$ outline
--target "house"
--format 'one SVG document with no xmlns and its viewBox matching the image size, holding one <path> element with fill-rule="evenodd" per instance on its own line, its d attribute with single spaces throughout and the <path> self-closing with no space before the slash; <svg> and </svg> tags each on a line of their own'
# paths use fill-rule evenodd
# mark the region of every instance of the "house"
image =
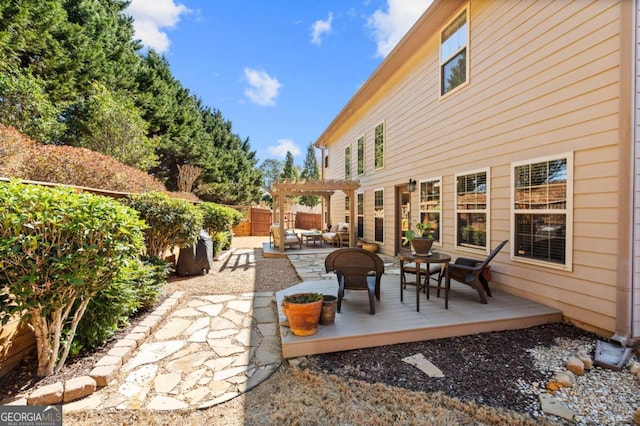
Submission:
<svg viewBox="0 0 640 426">
<path fill-rule="evenodd" d="M 640 200 L 639 150 L 638 73 L 638 1 L 554 1 L 514 2 L 487 0 L 435 0 L 418 21 L 314 142 L 323 154 L 323 179 L 358 179 L 361 185 L 353 201 L 337 191 L 332 197 L 331 222 L 350 221 L 358 238 L 379 244 L 381 252 L 395 256 L 401 249 L 402 235 L 411 221 L 430 221 L 436 235 L 435 249 L 457 256 L 484 258 L 501 240 L 510 241 L 492 262 L 492 287 L 563 310 L 564 317 L 579 326 L 628 345 L 640 336 Z M 408 182 L 415 183 L 415 192 L 408 191 Z"/>
</svg>

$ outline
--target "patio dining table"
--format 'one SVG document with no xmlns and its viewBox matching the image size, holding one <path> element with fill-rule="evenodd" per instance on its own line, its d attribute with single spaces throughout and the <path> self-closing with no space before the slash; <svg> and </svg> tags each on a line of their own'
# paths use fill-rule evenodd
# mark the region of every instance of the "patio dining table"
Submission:
<svg viewBox="0 0 640 426">
<path fill-rule="evenodd" d="M 449 263 L 452 258 L 448 255 L 435 252 L 427 256 L 418 256 L 413 253 L 399 254 L 398 258 L 400 262 L 400 293 L 401 303 L 403 300 L 403 287 L 407 284 L 416 286 L 416 309 L 419 313 L 420 308 L 419 295 L 421 290 L 426 289 L 427 299 L 429 299 L 430 264 L 435 263 L 442 264 L 441 274 L 445 273 L 445 309 L 448 309 L 448 297 L 450 285 L 449 268 Z M 405 268 L 405 263 L 414 263 L 415 267 L 407 271 L 416 275 L 416 279 L 415 283 L 407 283 L 404 278 Z M 424 285 L 421 281 L 421 275 L 425 274 Z M 422 263 L 426 265 L 426 269 L 421 267 Z"/>
</svg>

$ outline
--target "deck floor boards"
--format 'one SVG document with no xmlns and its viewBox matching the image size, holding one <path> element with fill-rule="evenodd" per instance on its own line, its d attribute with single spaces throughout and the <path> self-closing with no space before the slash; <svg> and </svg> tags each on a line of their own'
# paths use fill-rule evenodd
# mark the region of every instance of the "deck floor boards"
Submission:
<svg viewBox="0 0 640 426">
<path fill-rule="evenodd" d="M 401 343 L 513 329 L 519 329 L 547 323 L 560 322 L 563 314 L 559 310 L 496 290 L 487 304 L 481 304 L 475 290 L 452 280 L 449 298 L 449 309 L 444 310 L 444 295 L 437 299 L 435 288 L 431 288 L 429 301 L 424 293 L 420 294 L 420 312 L 416 312 L 416 296 L 415 287 L 409 286 L 404 292 L 404 302 L 400 302 L 399 275 L 384 274 L 381 286 L 381 300 L 376 302 L 376 315 L 370 315 L 367 291 L 347 291 L 343 300 L 341 313 L 337 313 L 334 325 L 320 325 L 316 335 L 302 337 L 294 336 L 287 327 L 280 327 L 283 356 L 286 358 Z M 281 301 L 285 295 L 300 292 L 313 291 L 337 296 L 337 282 L 333 280 L 304 281 L 276 294 L 279 318 L 281 322 L 286 319 L 281 309 Z"/>
</svg>

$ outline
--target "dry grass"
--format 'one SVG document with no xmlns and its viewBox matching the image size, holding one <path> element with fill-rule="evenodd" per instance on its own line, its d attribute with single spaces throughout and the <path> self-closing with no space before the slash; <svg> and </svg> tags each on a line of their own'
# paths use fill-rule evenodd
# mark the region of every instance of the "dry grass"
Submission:
<svg viewBox="0 0 640 426">
<path fill-rule="evenodd" d="M 109 410 L 100 412 L 65 413 L 65 423 L 81 426 L 102 423 L 123 425 L 142 424 L 151 426 L 162 425 L 263 425 L 267 424 L 312 425 L 336 424 L 349 425 L 487 425 L 539 425 L 552 424 L 516 413 L 461 402 L 438 393 L 434 394 L 408 391 L 379 384 L 374 385 L 355 380 L 345 381 L 333 375 L 320 375 L 312 371 L 284 366 L 269 379 L 250 392 L 227 403 L 205 410 L 154 412 L 146 410 L 130 411 Z"/>
</svg>

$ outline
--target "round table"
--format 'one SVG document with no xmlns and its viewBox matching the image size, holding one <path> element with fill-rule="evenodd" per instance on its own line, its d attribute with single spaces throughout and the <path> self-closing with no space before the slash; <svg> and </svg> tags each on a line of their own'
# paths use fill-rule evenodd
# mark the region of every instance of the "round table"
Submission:
<svg viewBox="0 0 640 426">
<path fill-rule="evenodd" d="M 405 262 L 415 262 L 415 268 L 416 280 L 415 284 L 416 288 L 416 309 L 419 313 L 419 294 L 422 289 L 426 289 L 427 295 L 427 300 L 429 297 L 429 281 L 430 277 L 429 270 L 429 265 L 432 263 L 438 263 L 443 265 L 445 277 L 445 309 L 448 309 L 448 296 L 450 285 L 449 269 L 448 265 L 452 258 L 448 255 L 434 252 L 429 256 L 418 256 L 412 253 L 399 254 L 398 256 L 400 263 L 400 289 L 401 303 L 403 299 L 403 288 L 405 283 L 403 279 L 404 275 Z M 425 284 L 421 284 L 420 276 L 422 275 L 421 263 L 426 265 L 426 275 Z"/>
</svg>

